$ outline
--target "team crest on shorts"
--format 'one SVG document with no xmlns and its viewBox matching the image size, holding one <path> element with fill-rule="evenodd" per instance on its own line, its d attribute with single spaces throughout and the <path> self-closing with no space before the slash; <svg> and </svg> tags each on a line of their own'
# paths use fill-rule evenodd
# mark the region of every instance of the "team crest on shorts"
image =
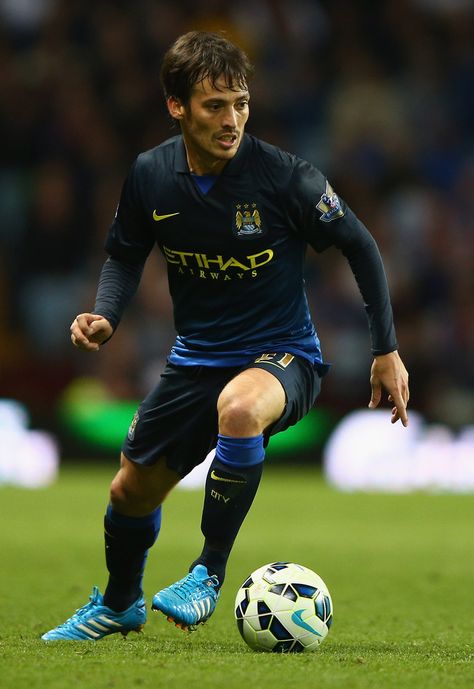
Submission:
<svg viewBox="0 0 474 689">
<path fill-rule="evenodd" d="M 325 191 L 321 196 L 316 208 L 321 212 L 320 220 L 324 222 L 329 222 L 339 217 L 343 217 L 345 213 L 341 207 L 341 203 L 338 197 L 327 180 L 326 181 Z"/>
<path fill-rule="evenodd" d="M 135 435 L 135 431 L 137 424 L 139 420 L 139 413 L 137 410 L 128 429 L 128 439 L 133 442 Z"/>
<path fill-rule="evenodd" d="M 262 216 L 255 202 L 240 202 L 235 204 L 235 211 L 233 228 L 233 232 L 236 237 L 244 239 L 250 238 L 251 239 L 264 234 L 264 229 L 262 226 Z"/>
</svg>

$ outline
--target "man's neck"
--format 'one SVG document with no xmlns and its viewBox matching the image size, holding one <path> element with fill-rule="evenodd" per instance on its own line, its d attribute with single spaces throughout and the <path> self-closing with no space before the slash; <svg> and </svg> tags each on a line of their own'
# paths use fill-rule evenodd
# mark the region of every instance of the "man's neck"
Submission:
<svg viewBox="0 0 474 689">
<path fill-rule="evenodd" d="M 211 175 L 216 176 L 221 174 L 225 167 L 228 161 L 226 160 L 213 159 L 206 160 L 199 156 L 194 155 L 189 149 L 184 138 L 183 137 L 185 148 L 187 161 L 190 172 L 193 174 L 201 176 L 206 175 Z"/>
</svg>

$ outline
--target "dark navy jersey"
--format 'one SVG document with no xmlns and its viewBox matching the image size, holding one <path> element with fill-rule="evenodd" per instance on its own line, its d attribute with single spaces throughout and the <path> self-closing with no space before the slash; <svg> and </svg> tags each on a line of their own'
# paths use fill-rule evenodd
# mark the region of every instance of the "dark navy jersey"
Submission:
<svg viewBox="0 0 474 689">
<path fill-rule="evenodd" d="M 169 356 L 172 363 L 223 366 L 238 365 L 263 352 L 286 351 L 322 363 L 320 346 L 309 311 L 304 286 L 304 261 L 307 244 L 319 252 L 332 245 L 338 246 L 346 255 L 361 289 L 369 319 L 374 353 L 384 353 L 396 348 L 390 301 L 381 259 L 374 241 L 368 231 L 333 190 L 321 172 L 307 162 L 246 134 L 237 153 L 229 162 L 207 193 L 203 193 L 189 171 L 182 136 L 177 136 L 138 156 L 125 181 L 115 219 L 109 231 L 105 247 L 111 258 L 104 269 L 94 311 L 103 315 L 116 327 L 128 297 L 138 282 L 145 261 L 154 244 L 158 245 L 166 261 L 177 339 Z"/>
</svg>

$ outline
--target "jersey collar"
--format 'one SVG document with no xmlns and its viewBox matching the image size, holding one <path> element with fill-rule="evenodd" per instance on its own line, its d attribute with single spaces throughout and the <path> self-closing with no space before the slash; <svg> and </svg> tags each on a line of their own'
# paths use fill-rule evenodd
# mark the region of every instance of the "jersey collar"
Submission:
<svg viewBox="0 0 474 689">
<path fill-rule="evenodd" d="M 245 133 L 236 154 L 229 162 L 224 169 L 222 174 L 229 176 L 234 176 L 240 174 L 246 163 L 248 156 L 248 152 L 251 146 L 250 137 Z M 190 174 L 186 154 L 183 138 L 181 135 L 176 138 L 175 153 L 175 171 L 181 173 Z"/>
</svg>

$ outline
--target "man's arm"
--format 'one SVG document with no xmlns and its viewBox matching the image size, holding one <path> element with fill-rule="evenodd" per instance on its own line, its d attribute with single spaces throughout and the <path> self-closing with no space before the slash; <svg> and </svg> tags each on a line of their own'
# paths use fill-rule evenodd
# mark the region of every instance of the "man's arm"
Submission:
<svg viewBox="0 0 474 689">
<path fill-rule="evenodd" d="M 346 206 L 346 213 L 349 217 L 345 218 L 345 222 L 350 226 L 350 231 L 342 227 L 339 232 L 336 224 L 334 231 L 333 244 L 340 249 L 348 261 L 362 295 L 369 323 L 374 359 L 372 364 L 370 381 L 372 392 L 369 408 L 376 408 L 382 400 L 382 389 L 387 390 L 389 402 L 393 403 L 391 422 L 395 423 L 399 418 L 404 426 L 408 425 L 407 406 L 409 398 L 408 373 L 398 353 L 390 296 L 383 263 L 376 242 L 365 227 Z"/>
<path fill-rule="evenodd" d="M 376 242 L 365 226 L 358 220 L 346 206 L 346 213 L 349 217 L 344 220 L 350 227 L 350 231 L 342 227 L 340 232 L 335 226 L 333 244 L 340 249 L 348 261 L 362 295 L 369 323 L 374 359 L 372 364 L 370 381 L 372 392 L 369 408 L 376 408 L 382 400 L 382 389 L 387 390 L 389 402 L 393 403 L 391 422 L 395 423 L 399 418 L 404 426 L 408 425 L 407 406 L 409 398 L 408 373 L 398 353 L 390 296 L 383 263 Z"/>
<path fill-rule="evenodd" d="M 339 198 L 321 172 L 305 161 L 297 160 L 290 188 L 291 194 L 289 201 L 290 214 L 308 242 L 316 251 L 321 252 L 331 246 L 337 247 L 347 259 L 359 287 L 367 314 L 374 358 L 371 371 L 372 395 L 368 408 L 376 408 L 381 400 L 383 387 L 388 393 L 388 400 L 393 403 L 392 424 L 399 419 L 405 427 L 408 422 L 406 409 L 409 397 L 408 374 L 399 355 L 389 291 L 382 259 L 374 238 L 343 200 Z"/>
<path fill-rule="evenodd" d="M 393 403 L 391 423 L 400 419 L 404 426 L 408 425 L 407 406 L 409 398 L 408 373 L 399 355 L 387 282 L 381 256 L 375 241 L 363 224 L 354 215 L 351 219 L 354 230 L 350 233 L 341 233 L 340 237 L 336 230 L 335 244 L 347 258 L 362 295 L 369 322 L 374 360 L 372 364 L 370 381 L 372 392 L 369 408 L 376 408 L 381 402 L 383 388 L 388 392 L 388 400 Z"/>
<path fill-rule="evenodd" d="M 144 263 L 136 264 L 130 264 L 114 258 L 109 257 L 104 264 L 100 276 L 95 305 L 92 313 L 82 313 L 76 317 L 70 327 L 72 343 L 78 348 L 87 351 L 98 351 L 100 346 L 109 340 L 119 323 L 127 305 L 137 290 L 143 270 Z"/>
</svg>

